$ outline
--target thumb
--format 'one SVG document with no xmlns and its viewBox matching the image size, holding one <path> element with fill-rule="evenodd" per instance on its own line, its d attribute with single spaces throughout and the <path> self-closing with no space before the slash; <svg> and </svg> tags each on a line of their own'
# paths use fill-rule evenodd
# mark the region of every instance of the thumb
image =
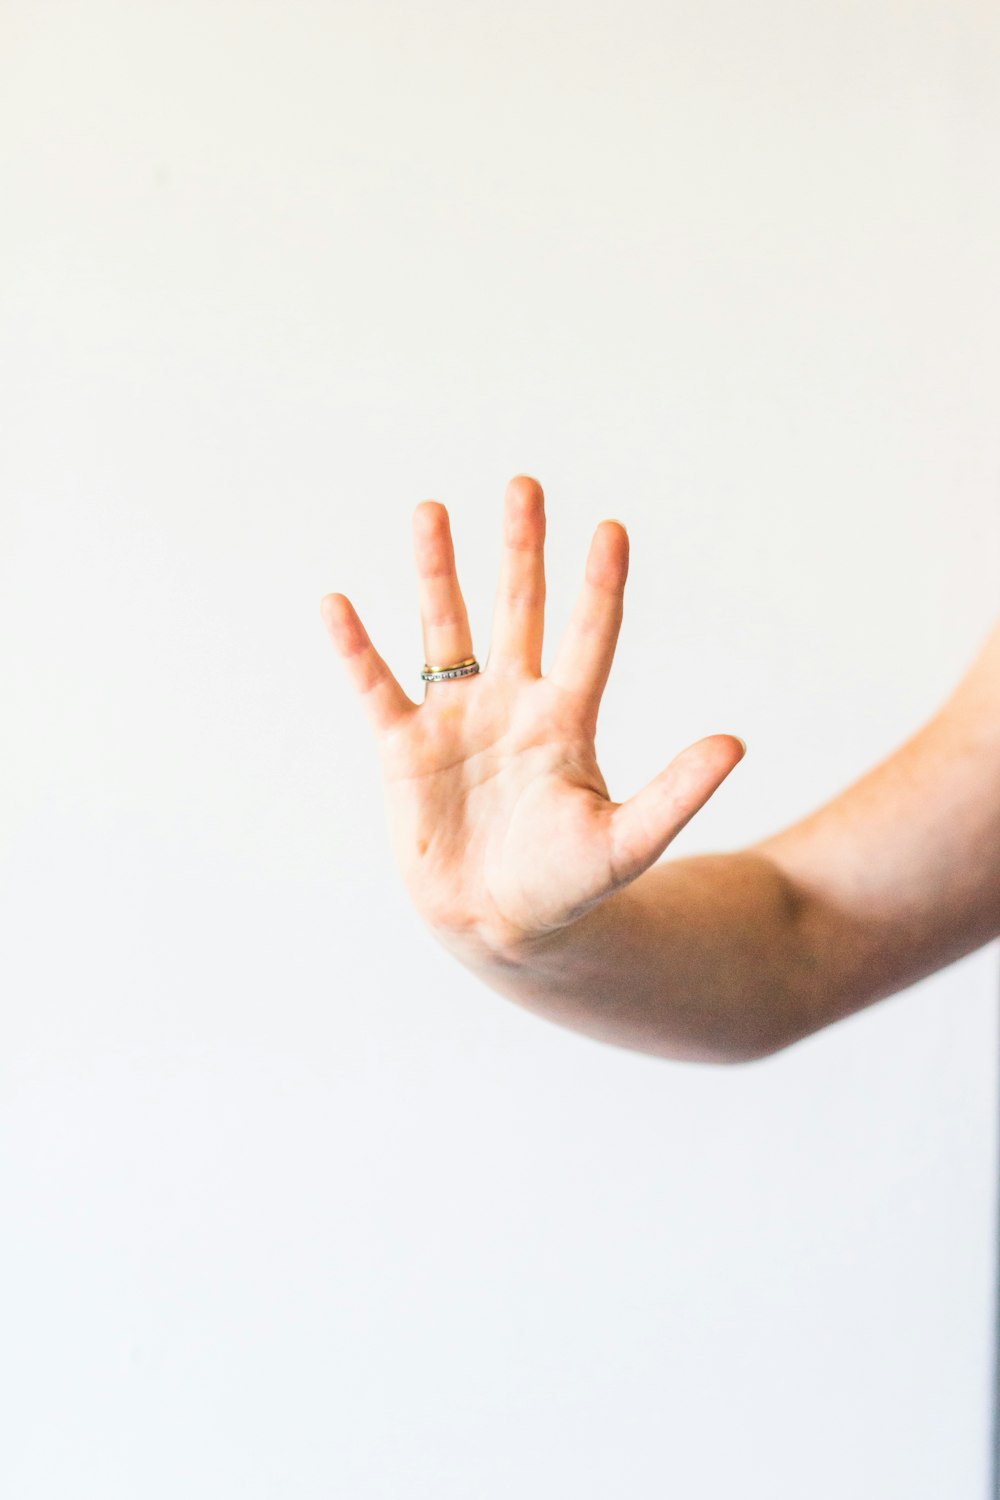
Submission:
<svg viewBox="0 0 1000 1500">
<path fill-rule="evenodd" d="M 667 767 L 635 795 L 615 808 L 611 818 L 611 864 L 616 886 L 625 884 L 639 876 L 658 858 L 683 827 L 707 801 L 745 753 L 745 743 L 733 735 L 713 735 L 698 741 L 680 753 Z"/>
</svg>

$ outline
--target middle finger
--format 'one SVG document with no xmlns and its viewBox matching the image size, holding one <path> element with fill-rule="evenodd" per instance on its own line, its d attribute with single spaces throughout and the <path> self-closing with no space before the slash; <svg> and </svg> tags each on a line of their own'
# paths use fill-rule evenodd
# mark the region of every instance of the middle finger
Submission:
<svg viewBox="0 0 1000 1500">
<path fill-rule="evenodd" d="M 543 489 L 531 476 L 517 475 L 507 485 L 504 508 L 504 549 L 493 621 L 490 654 L 490 661 L 525 667 L 536 676 L 540 675 L 546 590 L 544 570 L 544 546 L 546 527 Z"/>
</svg>

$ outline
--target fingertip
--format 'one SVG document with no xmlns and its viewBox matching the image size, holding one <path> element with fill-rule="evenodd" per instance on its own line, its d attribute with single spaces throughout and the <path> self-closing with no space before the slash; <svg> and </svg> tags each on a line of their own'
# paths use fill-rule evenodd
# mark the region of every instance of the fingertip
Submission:
<svg viewBox="0 0 1000 1500">
<path fill-rule="evenodd" d="M 320 602 L 321 617 L 328 635 L 339 652 L 343 653 L 347 644 L 357 632 L 356 617 L 355 612 L 348 598 L 341 593 L 334 592 L 323 596 Z"/>
<path fill-rule="evenodd" d="M 621 532 L 621 537 L 609 545 L 617 549 L 617 556 L 624 574 L 622 582 L 627 581 L 628 571 L 630 564 L 630 558 L 631 546 L 628 532 L 624 522 L 616 518 L 605 518 L 599 525 L 598 530 L 605 525 L 610 525 Z"/>
<path fill-rule="evenodd" d="M 442 518 L 447 519 L 447 510 L 443 503 L 434 499 L 424 499 L 417 504 L 413 512 L 412 521 L 415 526 L 435 526 Z"/>
<path fill-rule="evenodd" d="M 507 494 L 510 499 L 518 498 L 525 502 L 537 499 L 544 500 L 544 493 L 542 485 L 537 479 L 530 475 L 521 473 L 512 477 L 507 486 Z"/>
<path fill-rule="evenodd" d="M 336 617 L 348 602 L 343 594 L 332 592 L 324 595 L 320 601 L 320 612 L 323 619 L 328 620 L 332 617 Z"/>
<path fill-rule="evenodd" d="M 703 766 L 712 767 L 721 772 L 724 780 L 743 758 L 746 752 L 746 742 L 740 737 L 730 733 L 709 734 L 689 747 L 689 750 L 696 752 L 695 762 Z"/>
<path fill-rule="evenodd" d="M 727 741 L 731 744 L 739 747 L 741 755 L 746 752 L 747 746 L 746 741 L 734 734 L 727 732 L 719 732 L 721 733 L 705 736 L 703 741 L 694 743 L 702 743 L 707 745 L 711 742 L 718 741 Z"/>
<path fill-rule="evenodd" d="M 737 751 L 736 757 L 729 769 L 733 769 L 745 756 L 747 749 L 746 741 L 740 737 L 730 733 L 726 733 L 711 737 L 728 742 L 729 754 L 732 755 L 733 749 Z"/>
<path fill-rule="evenodd" d="M 627 582 L 630 563 L 630 548 L 628 535 L 621 522 L 600 521 L 591 536 L 585 573 L 588 581 L 613 592 L 623 590 Z M 621 537 L 604 537 L 603 528 L 610 523 L 622 533 Z"/>
</svg>

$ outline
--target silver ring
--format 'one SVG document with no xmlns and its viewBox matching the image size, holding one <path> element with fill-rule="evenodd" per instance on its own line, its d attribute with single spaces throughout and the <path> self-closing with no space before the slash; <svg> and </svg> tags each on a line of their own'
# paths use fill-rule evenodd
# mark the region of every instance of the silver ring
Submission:
<svg viewBox="0 0 1000 1500">
<path fill-rule="evenodd" d="M 422 680 L 426 682 L 436 682 L 474 675 L 480 671 L 480 666 L 477 659 L 473 657 L 447 667 L 432 667 L 425 663 L 421 673 Z"/>
</svg>

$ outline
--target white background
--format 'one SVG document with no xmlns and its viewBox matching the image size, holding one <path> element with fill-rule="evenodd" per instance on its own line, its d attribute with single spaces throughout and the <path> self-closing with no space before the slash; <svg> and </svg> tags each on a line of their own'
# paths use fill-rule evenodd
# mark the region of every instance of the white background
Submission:
<svg viewBox="0 0 1000 1500">
<path fill-rule="evenodd" d="M 985 1500 L 991 1403 L 997 1026 L 995 946 L 764 1063 L 730 1069 L 669 1062 L 606 1047 L 525 1013 L 455 966 L 413 915 L 391 863 L 370 731 L 318 619 L 321 593 L 345 591 L 414 698 L 422 656 L 409 518 L 423 497 L 448 504 L 478 652 L 487 656 L 506 479 L 527 470 L 545 484 L 549 515 L 547 664 L 575 599 L 592 530 L 604 515 L 625 519 L 633 544 L 626 617 L 597 742 L 613 797 L 624 799 L 696 737 L 723 730 L 748 739 L 748 757 L 666 856 L 737 847 L 801 816 L 901 743 L 948 693 L 996 617 L 1000 566 L 1000 309 L 997 296 L 1000 16 L 989 0 L 379 3 L 3 0 L 0 74 L 2 393 L 2 1147 L 0 1486 L 8 1500 L 656 1499 Z"/>
</svg>

